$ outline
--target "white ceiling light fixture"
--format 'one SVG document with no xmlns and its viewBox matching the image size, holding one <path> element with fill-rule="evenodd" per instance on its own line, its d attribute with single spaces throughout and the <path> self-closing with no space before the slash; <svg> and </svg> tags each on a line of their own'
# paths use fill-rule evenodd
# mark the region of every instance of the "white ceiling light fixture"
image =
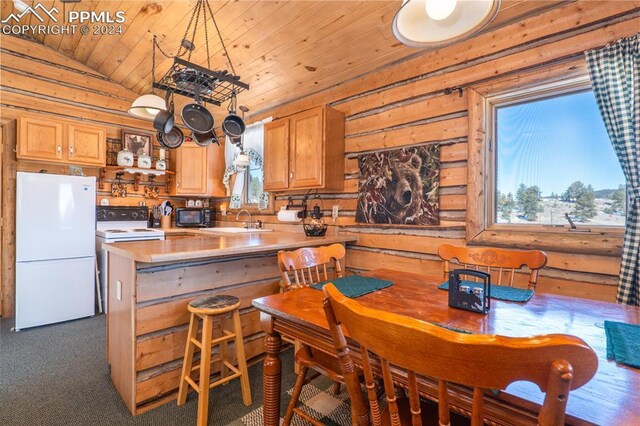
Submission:
<svg viewBox="0 0 640 426">
<path fill-rule="evenodd" d="M 167 107 L 164 99 L 152 93 L 146 94 L 139 97 L 133 102 L 128 112 L 130 115 L 147 120 L 153 120 L 158 113 L 162 110 L 166 110 Z"/>
<path fill-rule="evenodd" d="M 427 15 L 431 18 L 435 20 L 441 20 L 445 19 L 451 15 L 454 11 L 457 4 L 457 0 L 425 0 L 425 7 Z"/>
<path fill-rule="evenodd" d="M 405 0 L 395 16 L 392 25 L 393 34 L 403 44 L 413 47 L 435 47 L 442 46 L 463 40 L 475 34 L 481 30 L 494 19 L 500 7 L 501 0 Z"/>
<path fill-rule="evenodd" d="M 13 4 L 16 9 L 17 10 L 21 13 L 25 11 L 25 10 L 29 8 L 29 5 L 24 2 L 25 1 L 19 0 L 13 0 Z"/>
</svg>

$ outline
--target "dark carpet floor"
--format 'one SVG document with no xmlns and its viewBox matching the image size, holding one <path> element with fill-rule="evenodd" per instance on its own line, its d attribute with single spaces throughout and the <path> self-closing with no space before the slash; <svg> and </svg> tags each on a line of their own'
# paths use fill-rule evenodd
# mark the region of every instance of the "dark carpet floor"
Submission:
<svg viewBox="0 0 640 426">
<path fill-rule="evenodd" d="M 174 401 L 135 417 L 130 414 L 111 382 L 105 356 L 105 316 L 101 316 L 15 332 L 11 331 L 13 320 L 0 321 L 0 426 L 41 426 L 159 425 L 192 425 L 196 424 L 197 396 L 192 392 L 185 406 L 178 407 Z M 250 379 L 254 404 L 248 408 L 243 405 L 238 380 L 212 390 L 210 396 L 209 425 L 226 425 L 251 412 L 262 405 L 262 362 L 250 367 Z M 282 353 L 283 367 L 282 392 L 290 389 L 294 383 L 292 351 L 288 350 Z M 288 397 L 283 397 L 283 402 L 288 401 Z"/>
</svg>

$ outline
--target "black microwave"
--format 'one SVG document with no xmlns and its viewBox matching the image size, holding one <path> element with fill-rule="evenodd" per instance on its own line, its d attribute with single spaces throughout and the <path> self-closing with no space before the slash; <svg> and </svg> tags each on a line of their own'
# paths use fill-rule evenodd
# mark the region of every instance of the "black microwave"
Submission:
<svg viewBox="0 0 640 426">
<path fill-rule="evenodd" d="M 175 215 L 176 227 L 214 227 L 214 213 L 213 209 L 207 208 L 197 208 L 188 207 L 184 208 L 176 208 Z"/>
</svg>

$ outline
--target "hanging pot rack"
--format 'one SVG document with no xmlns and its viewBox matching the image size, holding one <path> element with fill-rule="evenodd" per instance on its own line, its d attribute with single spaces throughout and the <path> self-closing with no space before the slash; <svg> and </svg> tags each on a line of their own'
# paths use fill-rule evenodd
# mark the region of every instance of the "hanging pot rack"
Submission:
<svg viewBox="0 0 640 426">
<path fill-rule="evenodd" d="M 153 50 L 152 65 L 153 87 L 171 94 L 181 95 L 201 102 L 219 106 L 224 102 L 231 99 L 233 95 L 249 89 L 249 84 L 242 82 L 236 72 L 210 6 L 208 0 L 198 0 L 184 34 L 180 47 L 175 55 L 167 54 L 160 46 L 155 35 L 153 37 Z M 207 20 L 210 15 L 231 71 L 225 70 L 212 70 Z M 195 48 L 195 37 L 201 16 L 204 30 L 207 62 L 207 68 L 191 62 L 191 56 Z M 155 76 L 155 62 L 156 48 L 164 57 L 173 59 L 173 64 L 157 83 Z"/>
</svg>

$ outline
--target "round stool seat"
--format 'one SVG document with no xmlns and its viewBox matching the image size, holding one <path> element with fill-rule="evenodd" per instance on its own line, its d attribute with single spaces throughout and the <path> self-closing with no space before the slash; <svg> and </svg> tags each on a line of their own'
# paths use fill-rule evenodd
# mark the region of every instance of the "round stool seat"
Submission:
<svg viewBox="0 0 640 426">
<path fill-rule="evenodd" d="M 188 310 L 193 313 L 203 315 L 217 315 L 232 311 L 240 307 L 240 299 L 234 296 L 228 295 L 216 295 L 214 296 L 205 296 L 194 300 L 189 303 Z"/>
</svg>

